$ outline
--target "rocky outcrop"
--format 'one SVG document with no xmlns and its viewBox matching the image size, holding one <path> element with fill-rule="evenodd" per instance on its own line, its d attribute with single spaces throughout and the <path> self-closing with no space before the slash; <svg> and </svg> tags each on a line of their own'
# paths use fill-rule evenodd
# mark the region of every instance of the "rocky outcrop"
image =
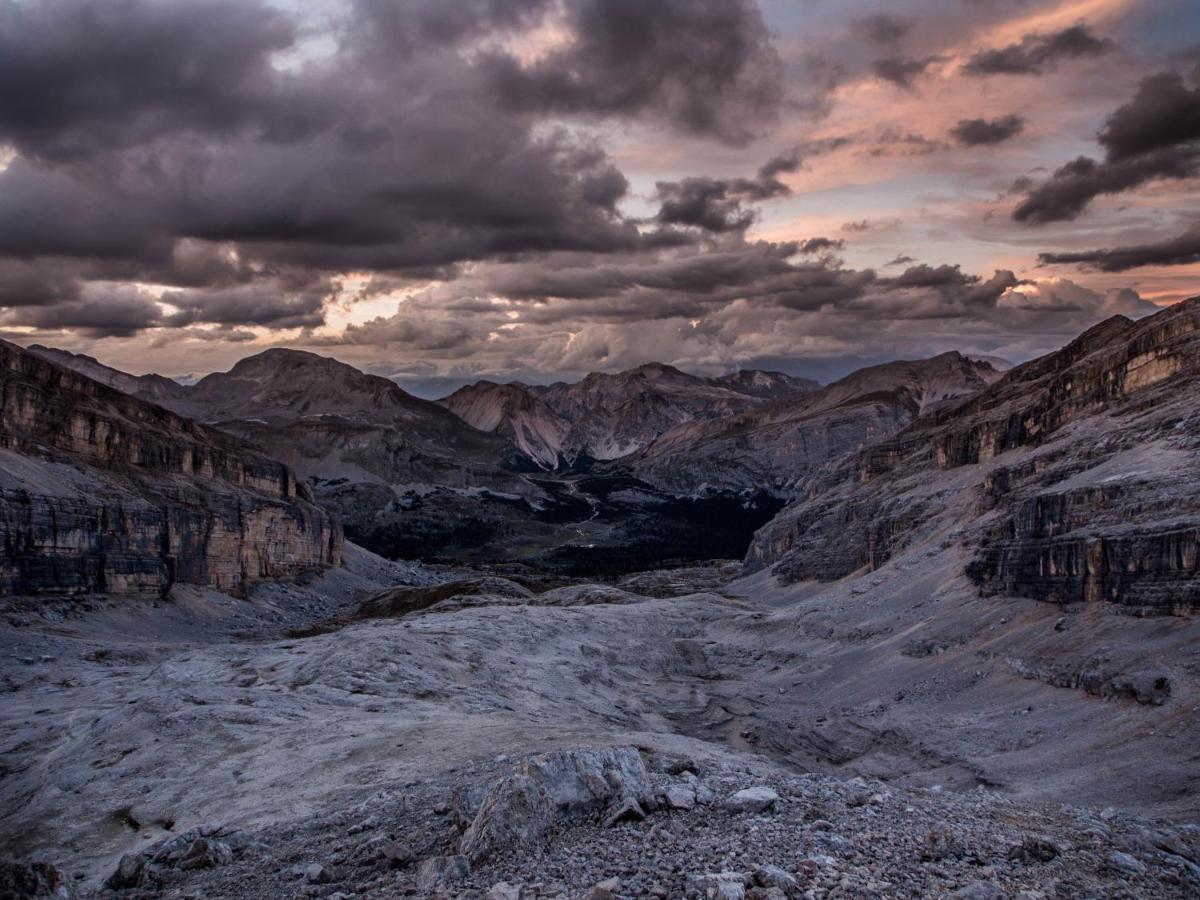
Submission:
<svg viewBox="0 0 1200 900">
<path fill-rule="evenodd" d="M 238 594 L 257 579 L 283 577 L 338 562 L 341 543 L 340 527 L 312 503 L 309 493 L 286 466 L 247 450 L 228 436 L 102 384 L 7 343 L 0 343 L 0 531 L 4 537 L 0 589 L 3 593 L 139 593 L 164 591 L 177 582 L 200 584 Z"/>
<path fill-rule="evenodd" d="M 979 395 L 919 419 L 896 436 L 803 483 L 804 496 L 757 534 L 746 559 L 752 568 L 770 565 L 786 580 L 838 578 L 864 567 L 873 569 L 913 543 L 943 530 L 974 548 L 967 573 L 983 591 L 1058 602 L 1109 601 L 1145 611 L 1174 612 L 1200 607 L 1200 497 L 1194 487 L 1195 468 L 1200 459 L 1200 413 L 1194 400 L 1200 379 L 1200 301 L 1197 297 L 1135 323 L 1118 316 L 1091 329 L 1062 350 L 1016 368 Z"/>
<path fill-rule="evenodd" d="M 769 400 L 809 393 L 813 383 L 778 373 L 744 372 L 711 380 L 688 374 L 666 364 L 650 363 L 622 373 L 591 373 L 579 382 L 524 387 L 571 425 L 562 439 L 562 454 L 569 463 L 584 459 L 612 460 L 637 451 L 672 428 L 685 423 L 723 418 L 757 408 Z"/>
<path fill-rule="evenodd" d="M 818 391 L 725 418 L 687 423 L 666 433 L 639 452 L 619 462 L 638 477 L 662 489 L 688 493 L 710 490 L 768 490 L 788 497 L 810 471 L 832 460 L 889 438 L 921 415 L 956 399 L 977 393 L 1000 376 L 989 363 L 973 361 L 957 353 L 946 353 L 928 360 L 892 363 L 863 369 Z"/>
<path fill-rule="evenodd" d="M 565 445 L 564 440 L 572 425 L 522 385 L 481 381 L 462 388 L 438 402 L 474 428 L 506 437 L 522 452 L 546 469 L 555 469 L 560 465 Z"/>
<path fill-rule="evenodd" d="M 641 820 L 656 800 L 644 762 L 633 746 L 563 751 L 532 757 L 490 786 L 483 795 L 465 792 L 458 796 L 459 817 L 470 822 L 460 840 L 459 853 L 475 862 L 520 848 L 528 849 L 544 841 L 556 822 L 603 814 L 611 824 L 630 816 Z"/>
</svg>

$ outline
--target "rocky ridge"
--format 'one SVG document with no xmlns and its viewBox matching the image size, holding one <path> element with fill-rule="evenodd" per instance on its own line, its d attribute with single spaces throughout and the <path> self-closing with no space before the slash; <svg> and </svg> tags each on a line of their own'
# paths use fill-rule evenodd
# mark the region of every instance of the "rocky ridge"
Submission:
<svg viewBox="0 0 1200 900">
<path fill-rule="evenodd" d="M 669 365 L 651 363 L 617 374 L 593 373 L 577 382 L 525 387 L 572 426 L 563 438 L 563 454 L 571 463 L 583 455 L 594 460 L 612 460 L 638 450 L 674 426 L 695 420 L 716 419 L 760 406 L 766 398 L 801 395 L 811 391 L 813 383 L 778 373 L 753 373 L 710 379 L 689 375 Z"/>
<path fill-rule="evenodd" d="M 338 563 L 341 544 L 340 526 L 311 502 L 311 495 L 286 466 L 247 450 L 226 435 L 108 387 L 5 342 L 0 342 L 0 493 L 0 524 L 5 536 L 1 590 L 7 594 L 85 592 L 131 593 L 162 592 L 177 582 L 200 584 L 239 594 L 257 579 L 282 577 Z"/>
<path fill-rule="evenodd" d="M 550 406 L 520 385 L 481 381 L 459 390 L 438 402 L 473 427 L 485 432 L 497 433 L 509 439 L 517 448 L 547 470 L 558 468 L 564 461 L 565 438 L 571 430 L 571 423 L 556 413 Z"/>
<path fill-rule="evenodd" d="M 1197 539 L 1200 534 L 1200 501 L 1191 485 L 1200 447 L 1200 418 L 1193 401 L 1200 365 L 1200 301 L 1197 297 L 1137 322 L 1117 316 L 1090 330 L 1062 350 L 1016 368 L 977 396 L 920 420 L 891 439 L 803 482 L 802 498 L 759 532 L 746 558 L 751 567 L 770 566 L 784 579 L 840 578 L 862 568 L 876 568 L 904 547 L 950 531 L 974 550 L 967 572 L 983 591 L 1064 602 L 1108 600 L 1146 611 L 1187 610 L 1200 605 L 1197 589 Z"/>
<path fill-rule="evenodd" d="M 974 361 L 954 352 L 926 360 L 890 363 L 861 370 L 811 394 L 779 401 L 735 415 L 683 424 L 668 431 L 640 451 L 617 463 L 622 469 L 662 489 L 682 493 L 727 490 L 770 490 L 787 497 L 808 472 L 826 463 L 895 434 L 918 417 L 956 399 L 975 394 L 1000 377 L 990 363 Z"/>
<path fill-rule="evenodd" d="M 593 373 L 576 383 L 559 382 L 551 385 L 504 384 L 482 381 L 462 388 L 439 402 L 475 427 L 504 435 L 545 468 L 576 466 L 595 460 L 610 460 L 638 450 L 665 431 L 683 422 L 710 419 L 741 412 L 772 400 L 803 395 L 817 389 L 818 383 L 775 372 L 744 370 L 713 378 L 694 377 L 666 364 L 651 363 L 621 373 Z"/>
</svg>

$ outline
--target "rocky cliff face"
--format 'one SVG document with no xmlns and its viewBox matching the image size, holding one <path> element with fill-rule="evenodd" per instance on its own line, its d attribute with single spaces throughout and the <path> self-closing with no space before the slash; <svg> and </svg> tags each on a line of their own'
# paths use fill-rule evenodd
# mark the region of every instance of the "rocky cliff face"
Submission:
<svg viewBox="0 0 1200 900">
<path fill-rule="evenodd" d="M 13 594 L 99 592 L 122 594 L 163 591 L 175 582 L 202 584 L 237 594 L 257 579 L 282 577 L 338 562 L 341 542 L 340 528 L 310 501 L 308 493 L 286 466 L 246 450 L 232 439 L 171 412 L 128 395 L 6 343 L 0 342 L 0 530 L 4 537 L 0 591 Z"/>
<path fill-rule="evenodd" d="M 804 496 L 757 534 L 746 559 L 754 568 L 770 565 L 786 580 L 839 578 L 862 568 L 875 568 L 903 548 L 934 539 L 966 543 L 974 556 L 966 571 L 982 591 L 1064 602 L 1110 601 L 1153 613 L 1193 609 L 1200 605 L 1200 572 L 1197 568 L 1200 498 L 1193 485 L 1200 456 L 1200 411 L 1195 400 L 1200 378 L 1200 301 L 1197 297 L 1135 323 L 1119 317 L 1096 326 L 1062 350 L 1014 369 L 977 397 L 922 418 L 889 441 L 866 450 L 831 470 L 811 476 L 803 485 Z"/>
<path fill-rule="evenodd" d="M 560 416 L 544 402 L 521 385 L 481 381 L 457 391 L 438 402 L 472 427 L 508 438 L 514 446 L 544 468 L 555 469 L 562 463 L 566 436 L 571 431 L 571 423 Z"/>
<path fill-rule="evenodd" d="M 660 488 L 685 493 L 713 490 L 768 490 L 786 496 L 811 469 L 893 435 L 921 415 L 949 401 L 976 393 L 1000 376 L 990 364 L 973 361 L 953 352 L 927 360 L 891 363 L 863 369 L 816 392 L 711 421 L 691 422 L 673 429 L 620 463 L 636 476 Z"/>
<path fill-rule="evenodd" d="M 699 378 L 664 364 L 654 363 L 616 374 L 593 373 L 575 384 L 559 383 L 547 386 L 532 386 L 527 389 L 571 425 L 562 442 L 562 453 L 570 462 L 584 456 L 597 460 L 612 460 L 637 451 L 668 430 L 683 423 L 720 418 L 756 408 L 772 397 L 801 395 L 810 391 L 812 383 L 781 374 L 745 372 L 716 379 Z"/>
</svg>

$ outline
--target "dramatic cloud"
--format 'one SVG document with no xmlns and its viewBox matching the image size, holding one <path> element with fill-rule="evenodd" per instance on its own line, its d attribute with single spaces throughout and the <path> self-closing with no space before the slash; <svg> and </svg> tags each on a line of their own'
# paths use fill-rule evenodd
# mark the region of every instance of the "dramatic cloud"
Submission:
<svg viewBox="0 0 1200 900">
<path fill-rule="evenodd" d="M 1035 224 L 1077 218 L 1097 195 L 1120 193 L 1159 179 L 1187 179 L 1200 172 L 1200 89 L 1190 90 L 1178 73 L 1164 73 L 1144 79 L 1132 100 L 1115 111 L 1097 136 L 1107 152 L 1102 162 L 1081 156 L 1059 168 L 1050 179 L 1032 190 L 1012 214 L 1017 221 Z"/>
<path fill-rule="evenodd" d="M 585 0 L 569 5 L 572 40 L 527 66 L 510 54 L 493 58 L 489 71 L 503 101 L 512 109 L 590 116 L 654 114 L 686 132 L 717 137 L 734 144 L 746 143 L 777 117 L 782 101 L 782 66 L 757 7 L 751 0 L 657 0 L 651 4 L 634 0 Z"/>
<path fill-rule="evenodd" d="M 146 328 L 160 323 L 163 311 L 150 295 L 132 287 L 89 285 L 78 298 L 52 306 L 25 306 L 15 308 L 3 313 L 2 324 L 24 326 L 47 330 L 71 329 L 91 338 L 128 336 Z"/>
<path fill-rule="evenodd" d="M 868 42 L 879 45 L 889 45 L 895 43 L 905 36 L 913 27 L 913 22 L 890 13 L 880 12 L 854 20 L 851 24 L 854 32 Z"/>
<path fill-rule="evenodd" d="M 661 204 L 656 220 L 660 225 L 692 227 L 715 233 L 743 231 L 756 220 L 756 212 L 742 205 L 790 195 L 792 191 L 778 176 L 800 171 L 806 159 L 837 149 L 849 143 L 849 138 L 839 137 L 807 142 L 769 160 L 760 167 L 753 178 L 719 179 L 699 177 L 686 178 L 678 182 L 657 182 L 656 191 Z"/>
<path fill-rule="evenodd" d="M 926 72 L 930 65 L 938 61 L 940 57 L 932 56 L 923 58 L 890 57 L 876 61 L 873 65 L 873 71 L 877 78 L 891 82 L 896 85 L 905 89 L 912 89 L 917 78 Z"/>
<path fill-rule="evenodd" d="M 1025 123 L 1023 118 L 1015 114 L 992 119 L 961 119 L 950 129 L 950 133 L 961 145 L 968 146 L 995 145 L 1011 139 L 1023 131 Z"/>
<path fill-rule="evenodd" d="M 0 130 L 24 155 L 61 161 L 137 144 L 172 132 L 227 133 L 246 127 L 257 128 L 267 139 L 294 135 L 311 126 L 300 114 L 298 84 L 278 75 L 270 65 L 271 54 L 289 47 L 296 39 L 296 27 L 284 15 L 258 3 L 215 0 L 185 4 L 93 1 L 0 4 L 0 109 Z"/>
<path fill-rule="evenodd" d="M 1160 242 L 1078 252 L 1048 253 L 1039 253 L 1039 260 L 1044 264 L 1077 264 L 1085 268 L 1092 268 L 1105 272 L 1121 272 L 1144 266 L 1159 265 L 1180 265 L 1200 262 L 1200 223 L 1179 236 Z"/>
<path fill-rule="evenodd" d="M 1027 35 L 1019 42 L 999 48 L 980 51 L 971 57 L 963 67 L 965 74 L 976 76 L 1000 74 L 1038 74 L 1064 59 L 1099 56 L 1111 51 L 1114 46 L 1110 40 L 1098 38 L 1084 25 L 1077 25 L 1054 33 Z"/>
<path fill-rule="evenodd" d="M 1166 221 L 1195 221 L 1187 180 L 1200 172 L 1197 84 L 1187 76 L 1153 74 L 1169 63 L 1187 73 L 1196 38 L 1129 3 L 1087 8 L 1096 25 L 1071 27 L 1083 8 L 1063 0 L 911 7 L 720 0 L 287 0 L 0 0 L 0 329 L 134 368 L 205 373 L 269 343 L 332 347 L 373 371 L 418 373 L 423 380 L 633 364 L 659 358 L 709 370 L 759 359 L 873 360 L 958 348 L 1016 358 L 1049 350 L 1119 304 L 1142 310 L 1145 302 L 1039 277 L 1026 231 L 1001 212 L 1017 201 L 1019 223 L 1071 219 L 1097 195 L 1153 184 L 1156 219 L 1137 205 L 1120 233 L 1146 235 Z M 1109 219 L 1056 229 L 1055 249 L 1114 248 L 1044 257 L 1107 272 L 1192 260 L 1192 232 L 1155 246 L 1094 235 Z M 1161 300 L 1181 293 L 1169 275 L 1139 272 L 1139 289 Z M 1113 47 L 1101 34 L 1120 41 L 1108 82 L 1069 59 L 1099 58 Z M 982 83 L 951 70 L 950 60 L 967 60 L 967 74 L 1045 74 Z M 1038 132 L 1005 153 L 980 152 L 1022 133 L 1026 116 Z M 1098 132 L 1098 153 L 1076 159 L 1078 135 Z M 1137 84 L 1137 96 L 1119 107 L 1110 84 Z"/>
</svg>

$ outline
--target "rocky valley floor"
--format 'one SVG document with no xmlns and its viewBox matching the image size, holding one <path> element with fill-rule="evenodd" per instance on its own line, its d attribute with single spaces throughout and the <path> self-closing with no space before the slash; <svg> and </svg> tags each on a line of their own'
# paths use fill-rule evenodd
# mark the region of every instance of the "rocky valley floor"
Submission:
<svg viewBox="0 0 1200 900">
<path fill-rule="evenodd" d="M 1200 831 L 1181 823 L 1197 820 L 1197 625 L 1188 617 L 1130 618 L 1101 603 L 1078 609 L 1013 599 L 979 597 L 962 579 L 958 547 L 913 552 L 875 572 L 829 585 L 780 586 L 763 573 L 739 580 L 732 564 L 643 574 L 603 585 L 477 577 L 446 587 L 451 574 L 382 560 L 348 545 L 345 566 L 305 583 L 260 585 L 247 602 L 200 590 L 179 590 L 166 602 L 8 603 L 0 669 L 0 828 L 10 856 L 50 863 L 78 893 L 220 897 L 448 895 L 468 897 L 779 896 L 1194 896 L 1200 888 Z M 37 873 L 19 866 L 4 877 L 20 879 L 30 891 Z M 730 800 L 746 788 L 759 800 Z"/>
</svg>

